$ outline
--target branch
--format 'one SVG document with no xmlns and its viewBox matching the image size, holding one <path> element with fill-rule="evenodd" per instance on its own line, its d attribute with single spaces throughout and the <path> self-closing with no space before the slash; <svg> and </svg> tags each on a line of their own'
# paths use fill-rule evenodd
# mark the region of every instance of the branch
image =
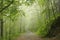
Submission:
<svg viewBox="0 0 60 40">
<path fill-rule="evenodd" d="M 10 6 L 13 2 L 12 0 L 12 2 L 3 8 L 1 9 L 3 10 L 0 10 L 1 13 L 3 11 Z"/>
</svg>

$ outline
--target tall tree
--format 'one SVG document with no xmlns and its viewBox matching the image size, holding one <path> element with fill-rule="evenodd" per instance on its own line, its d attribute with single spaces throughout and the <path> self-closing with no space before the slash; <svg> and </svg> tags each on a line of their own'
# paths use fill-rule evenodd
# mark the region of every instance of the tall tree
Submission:
<svg viewBox="0 0 60 40">
<path fill-rule="evenodd" d="M 4 4 L 5 1 L 7 2 L 7 0 L 4 1 L 4 0 L 1 0 L 0 7 L 0 28 L 1 32 L 0 33 L 2 38 L 3 36 L 3 16 L 4 12 L 3 11 L 9 7 L 13 2 L 13 0 L 8 2 L 10 3 L 6 4 L 8 5 Z"/>
</svg>

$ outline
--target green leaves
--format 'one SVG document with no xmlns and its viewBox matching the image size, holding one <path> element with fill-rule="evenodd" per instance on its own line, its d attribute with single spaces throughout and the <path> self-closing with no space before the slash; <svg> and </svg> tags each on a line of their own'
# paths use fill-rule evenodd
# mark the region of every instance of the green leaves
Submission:
<svg viewBox="0 0 60 40">
<path fill-rule="evenodd" d="M 21 5 L 24 4 L 27 6 L 32 5 L 33 4 L 35 0 L 20 0 L 20 3 Z"/>
<path fill-rule="evenodd" d="M 25 31 L 25 26 L 27 26 L 28 27 L 29 26 L 29 28 L 32 32 L 36 32 L 39 36 L 43 36 L 43 37 L 46 36 L 48 34 L 48 32 L 54 19 L 55 20 L 55 18 L 54 18 L 56 16 L 56 19 L 58 16 L 60 16 L 60 12 L 58 12 L 58 9 L 60 11 L 59 8 L 57 8 L 59 6 L 55 7 L 56 6 L 56 4 L 54 4 L 54 2 L 55 0 L 13 0 L 13 3 L 12 3 L 12 0 L 4 0 L 4 1 L 2 1 L 3 2 L 3 4 L 1 4 L 1 0 L 0 0 L 0 4 L 1 6 L 0 6 L 0 13 L 2 9 L 2 15 L 0 17 L 3 17 L 3 19 L 5 22 L 4 22 L 4 27 L 5 27 L 6 35 L 8 34 L 12 38 L 15 34 L 14 33 L 18 34 L 17 31 L 19 31 L 20 33 Z M 21 8 L 18 7 L 21 6 Z M 54 14 L 56 15 L 54 16 Z M 7 30 L 9 30 L 8 32 Z M 52 1 L 53 1 L 53 4 Z M 37 6 L 35 7 L 35 6 Z M 30 9 L 30 8 L 32 8 Z M 3 11 L 3 10 L 5 10 Z M 26 22 L 26 21 L 28 21 Z M 27 23 L 25 24 L 25 23 Z M 14 31 L 14 30 L 16 30 Z M 21 31 L 21 30 L 23 30 Z M 30 13 L 31 13 L 31 14 Z M 22 29 L 21 29 L 22 28 Z M 10 33 L 9 33 L 10 32 Z"/>
<path fill-rule="evenodd" d="M 52 23 L 55 20 L 55 18 L 57 18 L 58 17 L 58 15 L 60 15 L 60 14 L 58 14 L 58 11 L 56 11 L 57 9 L 56 9 L 56 4 L 54 3 L 55 2 L 55 0 L 38 0 L 38 4 L 39 4 L 40 8 L 42 11 L 40 12 L 40 15 L 42 19 L 40 19 L 41 22 L 40 22 L 41 25 L 39 26 L 39 29 L 37 30 L 37 34 L 43 37 L 46 36 L 49 33 L 49 30 L 51 28 Z M 59 13 L 60 13 L 60 12 Z"/>
<path fill-rule="evenodd" d="M 32 5 L 33 4 L 35 0 L 27 0 L 26 3 L 28 5 Z"/>
<path fill-rule="evenodd" d="M 10 6 L 13 2 L 13 0 L 9 3 L 4 1 L 3 3 L 3 0 L 1 2 L 1 8 L 0 12 L 4 11 L 4 10 Z M 8 4 L 7 5 L 7 3 L 8 3 Z"/>
<path fill-rule="evenodd" d="M 20 10 L 20 14 L 21 16 L 25 16 L 25 12 L 22 10 Z"/>
<path fill-rule="evenodd" d="M 44 5 L 45 7 L 47 2 L 48 4 L 47 0 L 38 0 L 39 5 L 43 7 Z"/>
</svg>

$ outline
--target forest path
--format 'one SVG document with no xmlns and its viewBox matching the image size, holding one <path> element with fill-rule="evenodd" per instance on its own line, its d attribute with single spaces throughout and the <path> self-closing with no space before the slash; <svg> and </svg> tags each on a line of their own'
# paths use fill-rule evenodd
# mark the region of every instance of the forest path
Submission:
<svg viewBox="0 0 60 40">
<path fill-rule="evenodd" d="M 22 34 L 15 40 L 60 40 L 60 39 L 56 38 L 57 37 L 53 38 L 42 38 L 31 32 L 27 32 L 29 33 Z M 60 37 L 59 36 L 59 38 L 60 38 Z"/>
<path fill-rule="evenodd" d="M 21 36 L 16 39 L 18 40 L 43 40 L 35 34 L 31 32 L 26 33 L 21 35 L 19 35 Z"/>
</svg>

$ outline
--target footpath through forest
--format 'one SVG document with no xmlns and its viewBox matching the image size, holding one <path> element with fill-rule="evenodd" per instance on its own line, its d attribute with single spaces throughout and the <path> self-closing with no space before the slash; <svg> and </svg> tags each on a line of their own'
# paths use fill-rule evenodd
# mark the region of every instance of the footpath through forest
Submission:
<svg viewBox="0 0 60 40">
<path fill-rule="evenodd" d="M 27 32 L 29 33 L 22 34 L 15 40 L 60 40 L 58 37 L 50 38 L 42 38 L 31 32 Z"/>
</svg>

